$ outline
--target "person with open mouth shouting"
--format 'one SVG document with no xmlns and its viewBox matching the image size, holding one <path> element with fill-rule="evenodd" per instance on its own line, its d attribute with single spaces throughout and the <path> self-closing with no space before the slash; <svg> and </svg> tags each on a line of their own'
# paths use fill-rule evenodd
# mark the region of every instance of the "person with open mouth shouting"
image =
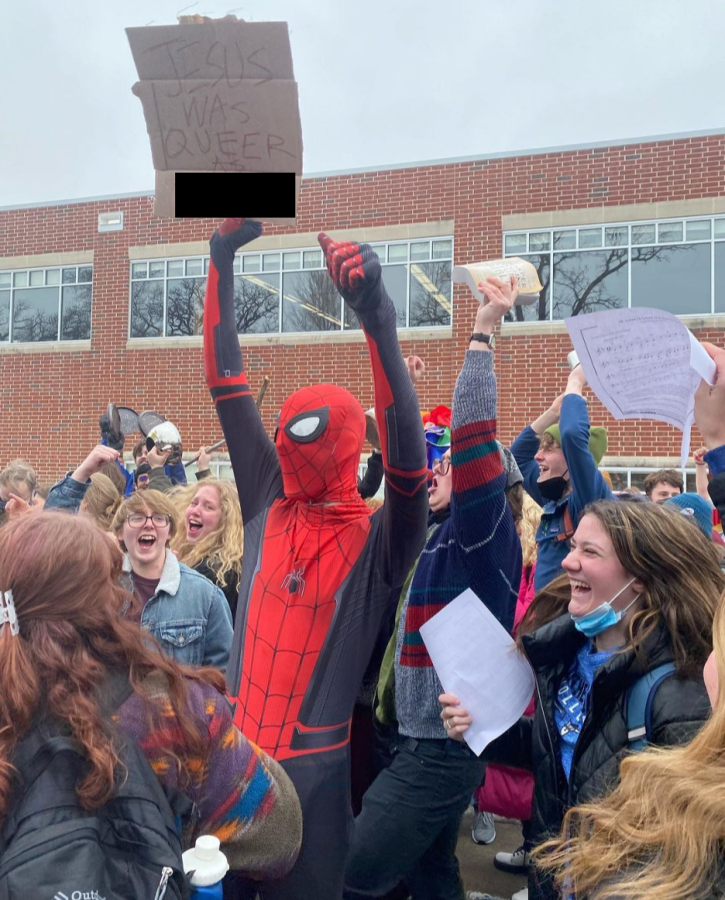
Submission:
<svg viewBox="0 0 725 900">
<path fill-rule="evenodd" d="M 173 505 L 165 495 L 154 490 L 133 493 L 121 506 L 114 517 L 113 529 L 125 554 L 123 567 L 140 609 L 127 610 L 127 615 L 138 616 L 141 627 L 148 631 L 159 641 L 164 652 L 182 664 L 198 666 L 214 666 L 225 671 L 231 647 L 233 632 L 230 609 L 222 591 L 203 576 L 179 561 L 168 546 L 176 531 L 176 515 Z"/>
</svg>

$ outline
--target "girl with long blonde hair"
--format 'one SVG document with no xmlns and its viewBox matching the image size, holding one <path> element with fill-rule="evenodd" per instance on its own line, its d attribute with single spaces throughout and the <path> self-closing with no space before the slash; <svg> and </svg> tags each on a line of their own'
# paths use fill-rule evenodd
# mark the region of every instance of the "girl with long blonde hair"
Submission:
<svg viewBox="0 0 725 900">
<path fill-rule="evenodd" d="M 181 562 L 205 576 L 223 590 L 228 602 L 234 619 L 236 610 L 243 551 L 243 527 L 238 494 L 234 482 L 207 477 L 197 483 L 175 489 L 169 496 L 178 512 L 183 525 L 172 539 L 170 546 Z"/>
<path fill-rule="evenodd" d="M 541 846 L 539 865 L 552 871 L 557 881 L 578 898 L 591 897 L 600 900 L 651 897 L 661 900 L 708 900 L 725 896 L 725 815 L 725 691 L 718 688 L 725 683 L 725 595 L 718 605 L 713 627 L 714 650 L 705 667 L 705 680 L 713 709 L 710 719 L 691 743 L 672 749 L 652 748 L 622 761 L 620 785 L 605 799 L 573 808 L 566 814 L 561 836 Z"/>
</svg>

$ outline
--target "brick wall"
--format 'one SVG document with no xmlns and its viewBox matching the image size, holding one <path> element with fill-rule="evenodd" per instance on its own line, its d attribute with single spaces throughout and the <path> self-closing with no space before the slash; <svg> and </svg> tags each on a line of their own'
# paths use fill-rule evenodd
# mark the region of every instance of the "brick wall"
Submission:
<svg viewBox="0 0 725 900">
<path fill-rule="evenodd" d="M 4 257 L 66 251 L 93 250 L 95 268 L 91 350 L 26 353 L 12 350 L 0 353 L 0 391 L 3 407 L 3 426 L 0 430 L 0 464 L 20 454 L 36 464 L 41 478 L 49 481 L 80 460 L 97 439 L 97 418 L 109 399 L 141 409 L 159 409 L 180 426 L 187 450 L 216 438 L 221 433 L 204 384 L 201 348 L 126 350 L 129 300 L 129 246 L 204 240 L 218 223 L 214 220 L 160 220 L 153 218 L 148 197 L 0 211 L 0 268 Z M 304 179 L 297 229 L 301 232 L 392 225 L 453 220 L 456 258 L 462 260 L 500 256 L 502 215 L 725 196 L 725 135 L 664 141 Z M 497 348 L 500 436 L 508 442 L 564 388 L 569 341 L 566 334 L 534 335 L 508 332 Z M 372 388 L 365 346 L 354 343 L 294 344 L 292 337 L 287 345 L 251 347 L 247 355 L 249 376 L 254 391 L 266 373 L 272 378 L 264 407 L 266 425 L 292 389 L 314 381 L 334 381 L 352 390 L 366 408 L 372 404 Z M 425 360 L 428 372 L 418 391 L 422 408 L 449 402 L 477 305 L 464 289 L 455 288 L 452 337 L 402 342 L 403 354 L 415 353 Z M 597 402 L 592 403 L 592 420 L 610 427 L 610 454 L 625 456 L 675 455 L 679 452 L 679 432 L 657 422 L 614 422 Z M 124 231 L 100 234 L 96 231 L 99 212 L 124 211 Z M 697 335 L 721 344 L 725 339 L 722 329 L 710 329 Z M 293 229 L 269 228 L 267 233 L 285 233 Z"/>
</svg>

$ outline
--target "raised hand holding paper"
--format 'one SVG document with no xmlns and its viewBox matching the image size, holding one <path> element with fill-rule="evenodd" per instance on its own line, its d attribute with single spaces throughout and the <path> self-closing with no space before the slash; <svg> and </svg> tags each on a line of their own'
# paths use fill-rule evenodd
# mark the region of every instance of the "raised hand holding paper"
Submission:
<svg viewBox="0 0 725 900">
<path fill-rule="evenodd" d="M 445 693 L 454 694 L 472 717 L 472 724 L 463 736 L 473 752 L 479 755 L 490 742 L 502 734 L 518 720 L 530 702 L 534 687 L 534 676 L 528 662 L 518 651 L 512 638 L 474 592 L 468 588 L 420 627 L 420 632 Z"/>
<path fill-rule="evenodd" d="M 516 277 L 519 293 L 514 305 L 532 305 L 538 301 L 540 292 L 543 288 L 540 282 L 536 268 L 529 262 L 517 257 L 506 258 L 453 267 L 452 279 L 455 284 L 467 284 L 476 298 L 483 304 L 487 303 L 485 295 L 478 289 L 478 283 L 490 277 L 496 277 L 508 282 L 512 274 Z"/>
<path fill-rule="evenodd" d="M 694 420 L 694 395 L 702 380 L 713 385 L 716 371 L 715 364 L 699 342 L 675 315 L 660 309 L 639 308 L 610 310 L 572 317 L 565 320 L 574 347 L 594 394 L 616 419 L 646 418 L 668 423 L 682 429 L 681 465 L 685 466 L 689 452 L 691 427 Z"/>
</svg>

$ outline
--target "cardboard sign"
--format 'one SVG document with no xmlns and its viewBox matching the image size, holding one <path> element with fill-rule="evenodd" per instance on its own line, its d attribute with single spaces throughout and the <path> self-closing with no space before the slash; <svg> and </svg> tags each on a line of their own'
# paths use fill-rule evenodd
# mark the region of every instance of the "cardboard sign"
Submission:
<svg viewBox="0 0 725 900">
<path fill-rule="evenodd" d="M 297 86 L 294 79 L 287 23 L 248 23 L 228 17 L 219 21 L 206 20 L 201 23 L 126 29 L 140 79 L 132 88 L 142 102 L 157 177 L 156 216 L 174 216 L 174 179 L 168 172 L 290 172 L 302 176 L 303 150 Z M 267 219 L 287 224 L 295 221 Z"/>
</svg>

